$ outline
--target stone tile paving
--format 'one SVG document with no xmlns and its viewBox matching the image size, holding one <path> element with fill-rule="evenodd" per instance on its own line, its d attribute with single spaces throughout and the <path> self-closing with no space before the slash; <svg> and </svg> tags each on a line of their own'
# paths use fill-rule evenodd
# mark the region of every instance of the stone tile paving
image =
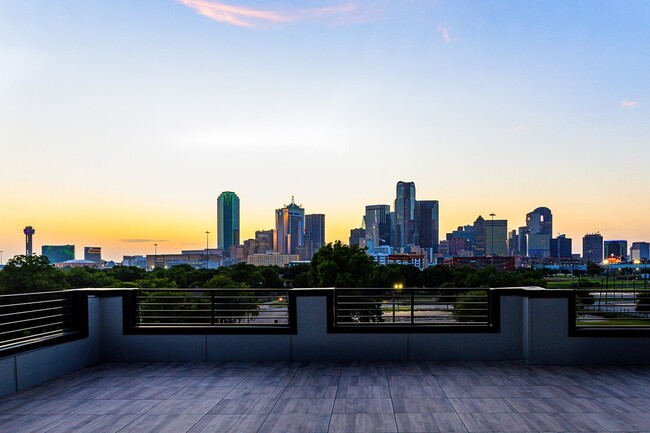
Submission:
<svg viewBox="0 0 650 433">
<path fill-rule="evenodd" d="M 0 432 L 139 432 L 331 433 L 510 432 L 650 432 L 650 367 L 530 366 L 517 362 L 361 362 L 336 363 L 302 362 L 142 363 L 106 363 L 58 378 L 41 385 L 0 399 Z"/>
</svg>

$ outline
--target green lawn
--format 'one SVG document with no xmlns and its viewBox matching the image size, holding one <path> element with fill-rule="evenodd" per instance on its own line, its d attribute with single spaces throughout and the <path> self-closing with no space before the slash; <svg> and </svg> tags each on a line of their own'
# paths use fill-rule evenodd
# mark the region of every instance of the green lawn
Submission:
<svg viewBox="0 0 650 433">
<path fill-rule="evenodd" d="M 613 320 L 591 321 L 583 322 L 579 320 L 576 323 L 577 326 L 582 327 L 635 327 L 650 327 L 650 320 L 646 319 L 619 319 L 617 320 Z"/>
</svg>

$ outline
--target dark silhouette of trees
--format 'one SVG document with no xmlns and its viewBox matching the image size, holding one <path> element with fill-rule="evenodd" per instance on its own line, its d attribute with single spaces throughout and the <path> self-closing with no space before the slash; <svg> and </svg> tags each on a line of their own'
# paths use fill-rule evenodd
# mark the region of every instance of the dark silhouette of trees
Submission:
<svg viewBox="0 0 650 433">
<path fill-rule="evenodd" d="M 355 245 L 351 246 L 343 244 L 340 240 L 333 243 L 329 243 L 319 249 L 313 257 L 311 263 L 309 278 L 309 283 L 311 287 L 370 287 L 373 270 L 376 265 L 373 259 Z"/>
<path fill-rule="evenodd" d="M 68 286 L 63 274 L 53 267 L 50 263 L 48 258 L 44 256 L 32 255 L 33 256 L 19 255 L 9 259 L 0 274 L 0 294 L 30 293 L 37 292 L 61 290 L 67 288 Z"/>
<path fill-rule="evenodd" d="M 188 265 L 180 265 L 169 268 L 157 268 L 152 271 L 126 266 L 119 266 L 103 270 L 88 268 L 56 269 L 42 256 L 17 256 L 10 260 L 0 274 L 0 293 L 13 293 L 58 290 L 68 288 L 119 287 L 132 288 L 202 288 L 206 287 L 263 288 L 294 288 L 317 287 L 360 288 L 392 288 L 397 284 L 407 287 L 448 288 L 481 288 L 496 287 L 547 286 L 543 274 L 540 270 L 520 269 L 513 272 L 501 271 L 489 266 L 479 270 L 467 267 L 431 266 L 421 271 L 417 267 L 395 264 L 384 266 L 377 265 L 370 256 L 356 246 L 347 246 L 338 241 L 324 246 L 314 256 L 310 264 L 301 264 L 287 268 L 268 266 L 257 267 L 243 263 L 216 269 L 195 269 Z M 592 264 L 589 269 L 593 273 L 600 273 L 600 265 Z"/>
<path fill-rule="evenodd" d="M 601 274 L 602 274 L 602 268 L 599 264 L 593 263 L 588 263 L 586 269 L 587 276 L 588 275 L 593 276 L 597 276 Z"/>
</svg>

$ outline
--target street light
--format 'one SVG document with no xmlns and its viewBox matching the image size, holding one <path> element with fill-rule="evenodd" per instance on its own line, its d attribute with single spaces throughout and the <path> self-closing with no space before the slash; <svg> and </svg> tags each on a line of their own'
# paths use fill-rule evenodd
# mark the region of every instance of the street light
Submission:
<svg viewBox="0 0 650 433">
<path fill-rule="evenodd" d="M 205 232 L 206 236 L 206 269 L 210 268 L 209 267 L 209 231 L 207 231 Z"/>
<path fill-rule="evenodd" d="M 402 283 L 395 283 L 393 287 L 394 289 L 394 291 L 392 293 L 392 302 L 393 306 L 392 311 L 392 320 L 394 324 L 395 320 L 395 292 L 404 288 Z"/>
<path fill-rule="evenodd" d="M 495 213 L 491 213 L 490 215 L 491 219 L 491 252 L 490 256 L 493 257 L 494 255 L 494 218 L 496 215 Z M 493 258 L 492 261 L 493 263 Z"/>
</svg>

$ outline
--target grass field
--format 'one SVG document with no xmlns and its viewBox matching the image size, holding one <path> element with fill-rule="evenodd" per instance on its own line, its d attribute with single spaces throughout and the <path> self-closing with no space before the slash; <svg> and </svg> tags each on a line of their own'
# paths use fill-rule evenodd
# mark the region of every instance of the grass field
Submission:
<svg viewBox="0 0 650 433">
<path fill-rule="evenodd" d="M 591 278 L 593 277 L 581 277 L 580 279 L 571 277 L 563 278 L 554 277 L 546 279 L 547 283 L 547 288 L 552 289 L 563 289 L 586 288 L 600 290 L 643 290 L 647 289 L 650 290 L 650 284 L 644 280 L 614 280 L 613 278 L 607 279 L 603 277 Z"/>
</svg>

